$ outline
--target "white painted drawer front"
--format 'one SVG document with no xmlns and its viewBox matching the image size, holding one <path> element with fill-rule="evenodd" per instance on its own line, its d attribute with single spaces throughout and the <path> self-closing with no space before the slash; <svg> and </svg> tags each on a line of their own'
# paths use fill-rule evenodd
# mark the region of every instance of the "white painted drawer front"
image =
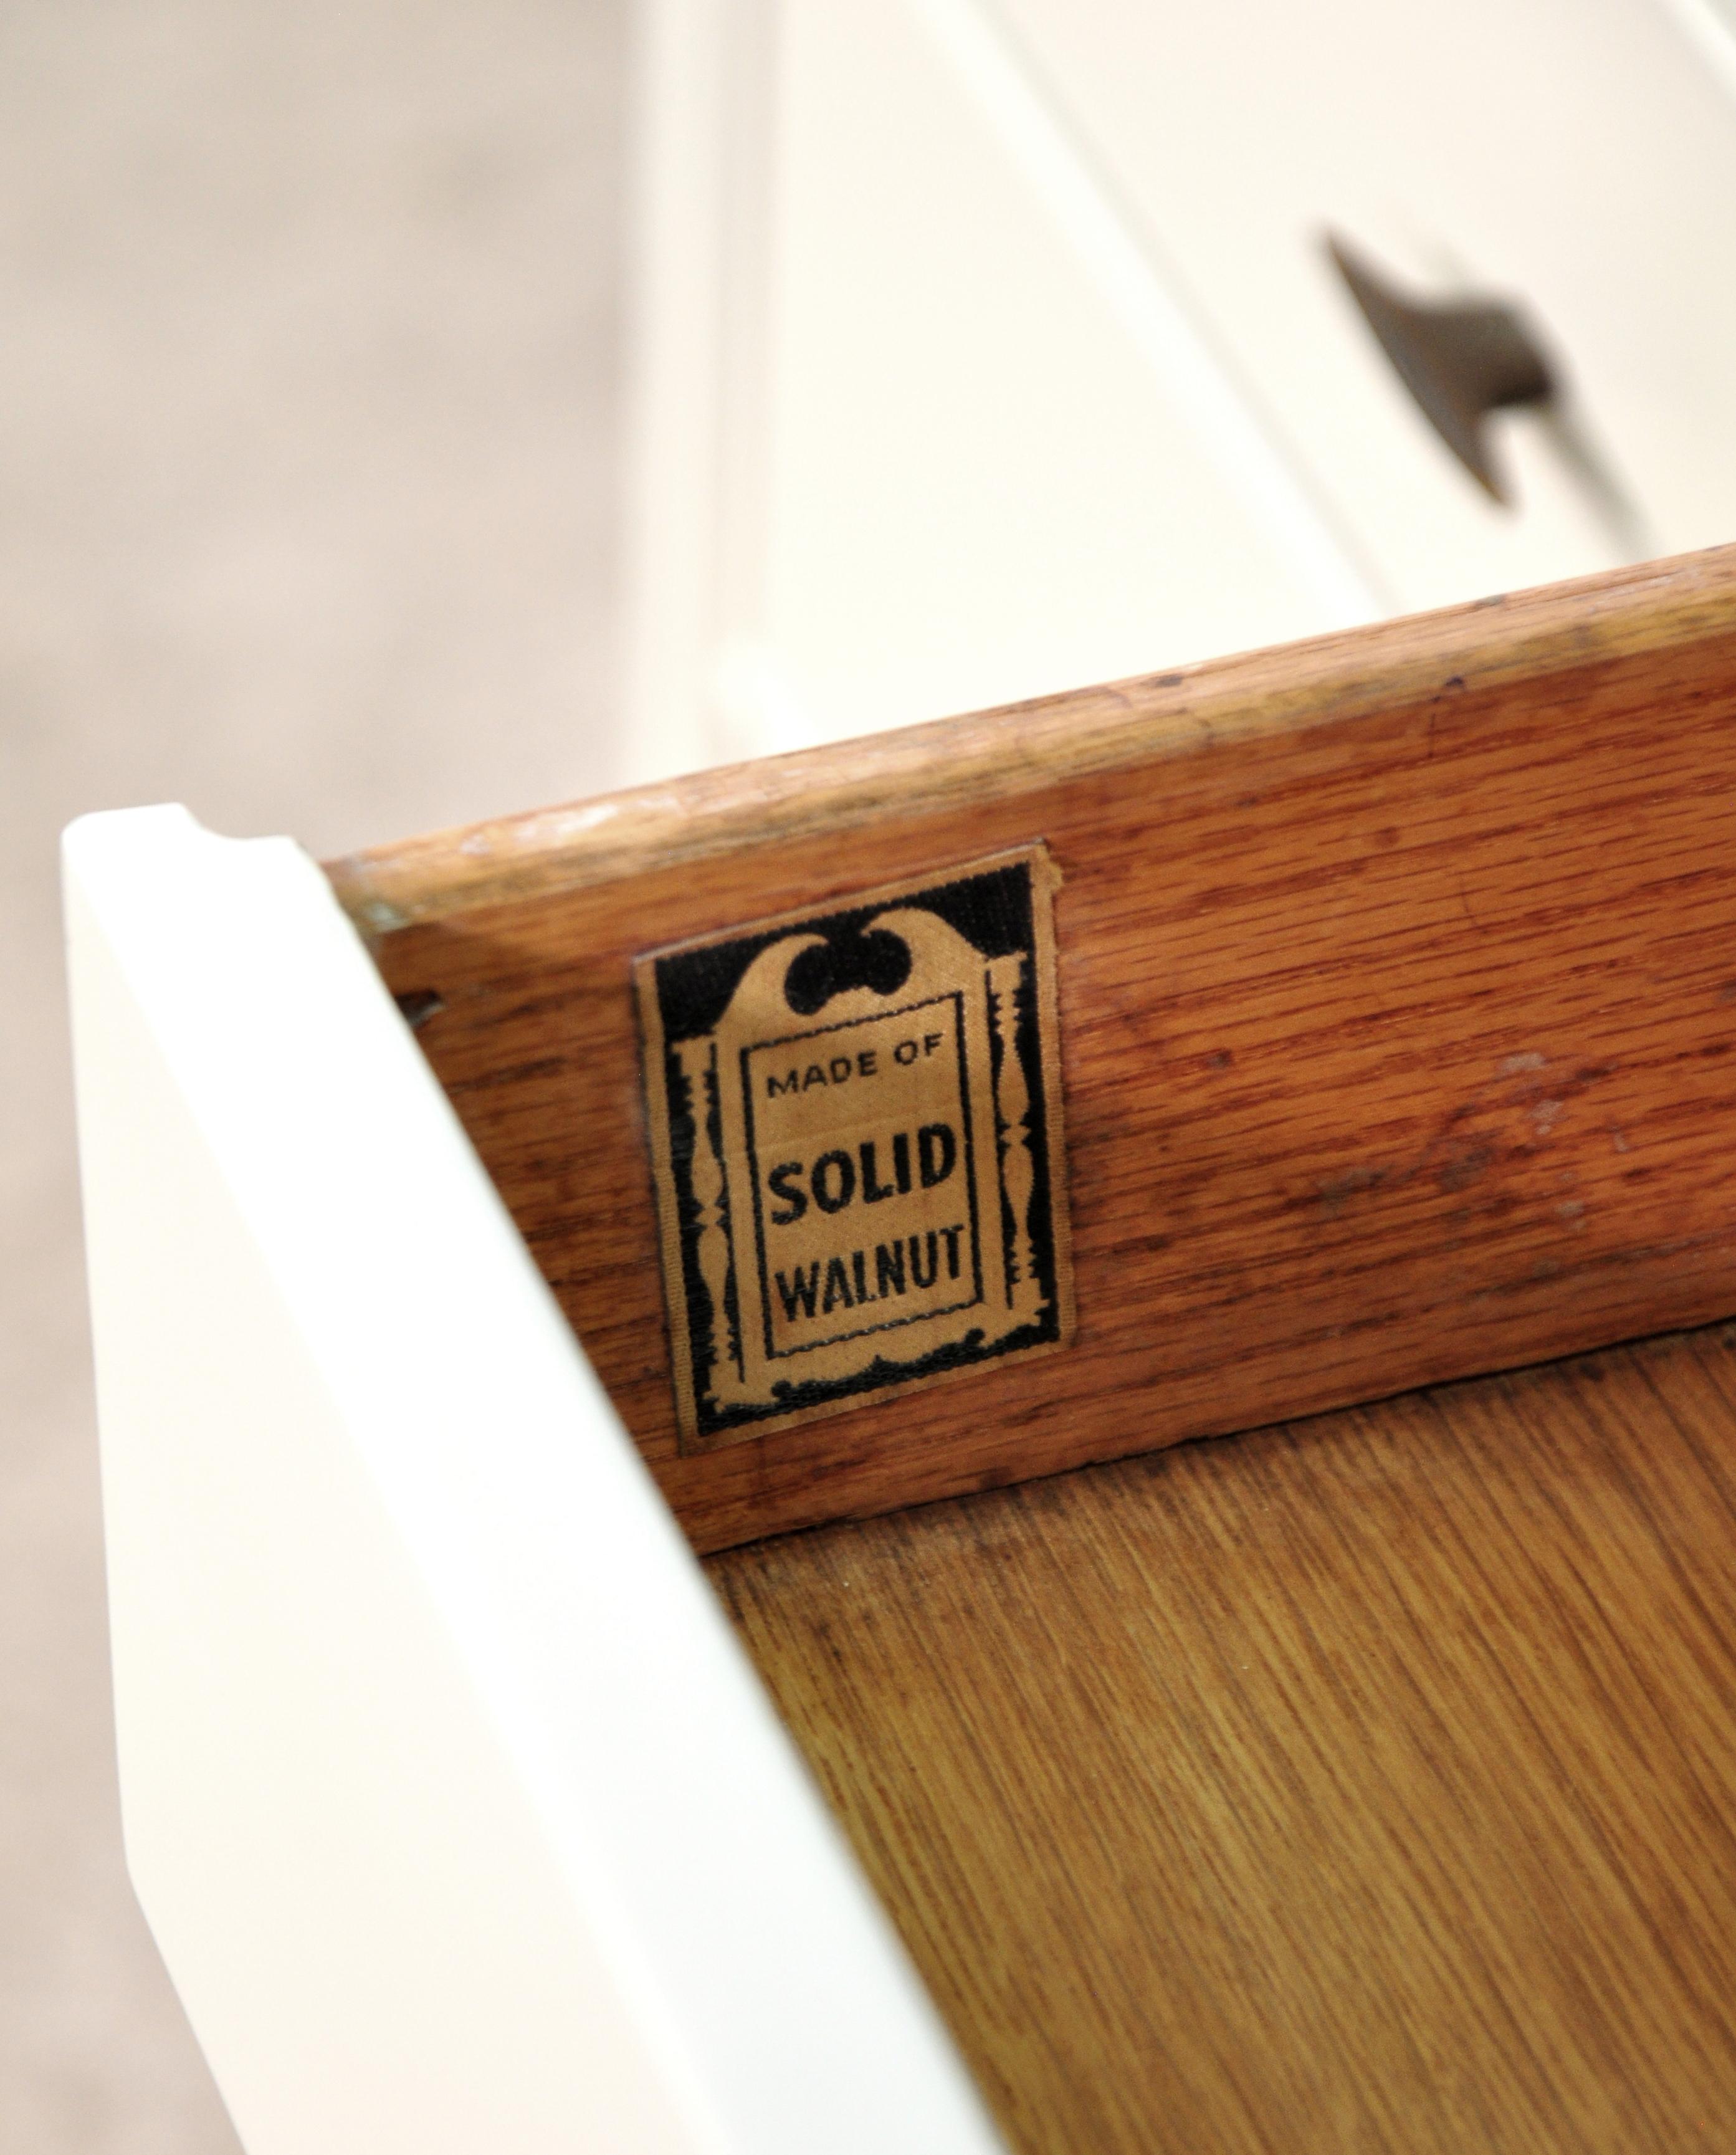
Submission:
<svg viewBox="0 0 1736 2155">
<path fill-rule="evenodd" d="M 1079 0 L 648 0 L 654 26 L 649 421 L 636 700 L 645 775 L 976 708 L 1728 540 L 1735 520 L 1736 35 L 1708 0 L 1226 1 L 1216 7 Z M 1502 412 L 1489 424 L 1516 505 L 1493 501 L 1437 438 L 1327 259 L 1329 229 L 1359 248 L 1401 292 L 1426 301 L 1476 294 L 1519 302 L 1569 389 L 1573 427 L 1635 513 L 1616 516 L 1533 412 Z"/>
<path fill-rule="evenodd" d="M 1496 421 L 1519 506 L 1505 511 L 1486 497 L 1441 446 L 1386 363 L 1324 258 L 1320 235 L 1334 228 L 1378 257 L 1399 283 L 1426 295 L 1474 288 L 1523 299 L 1561 362 L 1586 426 L 1642 512 L 1646 551 L 1671 552 L 1727 540 L 1736 528 L 1736 100 L 1716 64 L 1716 24 L 1697 43 L 1661 0 L 1353 0 L 1310 9 L 1257 0 L 1198 8 L 1104 0 L 994 0 L 999 18 L 1070 126 L 1082 132 L 1220 349 L 1394 609 L 1410 610 L 1609 566 L 1626 550 L 1531 418 L 1515 413 Z"/>
<path fill-rule="evenodd" d="M 950 36 L 959 22 L 882 0 L 786 6 L 779 15 L 766 366 L 763 645 L 795 709 L 790 739 L 844 735 L 1007 700 L 1365 618 L 1374 610 L 1328 532 L 1119 226 L 988 38 Z"/>
</svg>

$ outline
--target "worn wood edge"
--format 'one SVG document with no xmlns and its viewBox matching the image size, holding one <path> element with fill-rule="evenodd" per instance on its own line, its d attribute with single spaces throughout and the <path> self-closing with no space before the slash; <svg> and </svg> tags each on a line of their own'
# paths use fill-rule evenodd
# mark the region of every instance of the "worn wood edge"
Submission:
<svg viewBox="0 0 1736 2155">
<path fill-rule="evenodd" d="M 336 896 L 360 930 L 372 940 L 414 925 L 693 862 L 736 848 L 843 832 L 890 812 L 908 819 L 1017 797 L 1074 779 L 1152 765 L 1245 740 L 1411 706 L 1453 684 L 1487 689 L 1515 679 L 1574 673 L 1635 653 L 1686 647 L 1729 631 L 1736 610 L 1736 545 L 1128 679 L 489 822 L 370 848 L 324 864 Z"/>
</svg>

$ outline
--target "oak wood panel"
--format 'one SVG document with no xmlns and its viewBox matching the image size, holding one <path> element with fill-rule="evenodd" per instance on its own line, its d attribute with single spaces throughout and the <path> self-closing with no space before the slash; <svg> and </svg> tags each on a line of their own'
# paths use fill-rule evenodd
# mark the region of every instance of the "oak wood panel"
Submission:
<svg viewBox="0 0 1736 2155">
<path fill-rule="evenodd" d="M 1723 1315 L 1736 1308 L 1736 1161 L 1728 1137 L 1736 1079 L 1736 549 L 740 769 L 382 851 L 330 870 L 395 990 L 441 999 L 420 1038 L 658 1480 L 699 1547 L 955 1492 Z M 640 1089 L 630 961 L 645 950 L 1039 840 L 1063 873 L 1055 917 L 1078 1328 L 1071 1349 L 692 1457 L 678 1452 Z"/>
<path fill-rule="evenodd" d="M 712 1559 L 709 1569 L 1016 2149 L 1034 2155 L 1154 2155 L 1154 2151 L 1481 2155 L 1690 2155 L 1731 2147 L 1736 2108 L 1736 1333 L 1683 1336 L 878 1519 L 770 1541 Z"/>
</svg>

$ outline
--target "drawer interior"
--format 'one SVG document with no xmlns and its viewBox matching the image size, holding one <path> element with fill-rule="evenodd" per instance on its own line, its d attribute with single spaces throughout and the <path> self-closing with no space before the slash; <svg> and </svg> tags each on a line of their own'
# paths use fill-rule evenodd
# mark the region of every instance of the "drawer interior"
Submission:
<svg viewBox="0 0 1736 2155">
<path fill-rule="evenodd" d="M 1568 2151 L 1724 2147 L 1736 2092 L 1736 1328 L 1679 1335 L 981 1495 L 760 1542 L 710 1558 L 709 1572 L 1016 2150 L 1141 2155 L 1154 2148 Z"/>
<path fill-rule="evenodd" d="M 1736 718 L 1736 549 L 387 848 L 329 868 L 525 1238 L 712 1579 L 1016 2148 L 1032 2151 L 1713 2149 L 1736 2109 L 1736 871 L 1728 842 Z M 1035 1356 L 703 1450 L 678 1426 L 633 979 L 644 955 L 1019 846 L 1052 859 L 1078 1336 Z"/>
</svg>

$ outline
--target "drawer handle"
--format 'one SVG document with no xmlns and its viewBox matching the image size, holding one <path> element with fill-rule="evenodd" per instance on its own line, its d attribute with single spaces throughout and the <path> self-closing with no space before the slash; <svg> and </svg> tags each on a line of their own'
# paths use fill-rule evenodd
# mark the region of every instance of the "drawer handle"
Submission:
<svg viewBox="0 0 1736 2155">
<path fill-rule="evenodd" d="M 1516 309 L 1496 299 L 1423 303 L 1401 297 L 1335 234 L 1326 240 L 1331 258 L 1384 352 L 1440 438 L 1495 501 L 1510 506 L 1513 496 L 1493 458 L 1484 422 L 1490 413 L 1506 407 L 1550 406 L 1556 398 L 1556 379 L 1529 326 Z"/>
</svg>

